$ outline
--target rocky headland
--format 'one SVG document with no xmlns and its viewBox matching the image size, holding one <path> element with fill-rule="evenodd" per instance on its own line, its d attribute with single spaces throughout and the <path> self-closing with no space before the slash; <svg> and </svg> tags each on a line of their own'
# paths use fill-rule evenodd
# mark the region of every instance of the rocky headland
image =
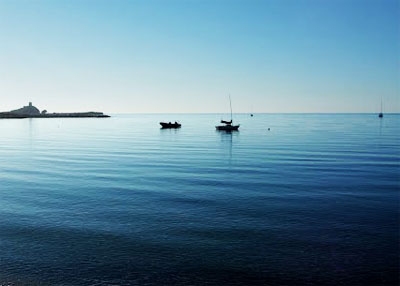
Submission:
<svg viewBox="0 0 400 286">
<path fill-rule="evenodd" d="M 62 113 L 49 113 L 44 109 L 41 113 L 39 109 L 34 106 L 29 101 L 29 105 L 18 109 L 6 112 L 0 112 L 0 119 L 8 119 L 31 118 L 82 118 L 93 117 L 98 118 L 111 117 L 108 115 L 106 115 L 101 112 L 84 112 Z"/>
</svg>

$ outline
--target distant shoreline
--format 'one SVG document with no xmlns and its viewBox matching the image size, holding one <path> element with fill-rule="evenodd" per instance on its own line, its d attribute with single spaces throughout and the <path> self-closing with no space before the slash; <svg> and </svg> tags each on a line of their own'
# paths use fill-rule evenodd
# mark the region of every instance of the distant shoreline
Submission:
<svg viewBox="0 0 400 286">
<path fill-rule="evenodd" d="M 4 112 L 0 112 L 0 119 L 13 119 L 36 118 L 106 118 L 111 116 L 106 115 L 102 112 L 95 112 L 93 111 L 85 112 L 55 113 L 57 112 L 49 113 L 48 114 L 47 110 L 40 111 L 39 109 L 32 105 L 32 101 L 28 103 L 30 104 L 19 109 Z"/>
<path fill-rule="evenodd" d="M 21 115 L 10 113 L 0 113 L 0 119 L 15 119 L 36 118 L 106 118 L 111 117 L 111 116 L 103 114 L 104 113 L 94 112 L 90 112 L 86 113 L 56 113 L 50 114 L 30 115 Z"/>
</svg>

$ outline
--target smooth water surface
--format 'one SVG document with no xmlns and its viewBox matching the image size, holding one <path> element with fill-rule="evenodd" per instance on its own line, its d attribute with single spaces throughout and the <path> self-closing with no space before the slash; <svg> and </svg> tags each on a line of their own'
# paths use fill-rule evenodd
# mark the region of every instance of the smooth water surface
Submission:
<svg viewBox="0 0 400 286">
<path fill-rule="evenodd" d="M 239 132 L 228 133 L 214 131 L 221 115 L 152 114 L 148 115 L 116 115 L 110 118 L 71 118 L 0 120 L 0 285 L 397 285 L 399 280 L 400 115 L 387 114 L 382 120 L 375 114 L 255 114 L 254 118 L 246 114 L 235 115 L 234 121 L 241 124 Z M 161 131 L 158 121 L 176 121 L 182 122 L 182 129 Z"/>
</svg>

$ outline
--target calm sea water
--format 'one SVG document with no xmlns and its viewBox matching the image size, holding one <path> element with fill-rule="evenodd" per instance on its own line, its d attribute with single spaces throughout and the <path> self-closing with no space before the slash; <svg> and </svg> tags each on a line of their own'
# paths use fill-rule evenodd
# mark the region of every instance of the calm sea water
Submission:
<svg viewBox="0 0 400 286">
<path fill-rule="evenodd" d="M 42 119 L 0 120 L 0 285 L 398 285 L 399 278 L 400 115 L 387 114 L 382 120 L 375 114 L 256 114 L 253 118 L 246 114 L 236 115 L 235 121 L 241 124 L 240 131 L 232 133 L 216 132 L 214 126 L 221 119 L 220 115 L 180 115 L 153 114 L 149 115 L 119 115 L 106 119 Z M 180 130 L 160 130 L 158 121 L 176 121 L 183 123 Z"/>
</svg>

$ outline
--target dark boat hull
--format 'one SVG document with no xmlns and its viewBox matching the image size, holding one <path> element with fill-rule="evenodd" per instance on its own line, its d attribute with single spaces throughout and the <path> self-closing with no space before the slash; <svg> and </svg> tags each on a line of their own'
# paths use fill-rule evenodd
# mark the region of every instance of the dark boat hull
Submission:
<svg viewBox="0 0 400 286">
<path fill-rule="evenodd" d="M 220 131 L 238 131 L 240 125 L 223 125 L 219 126 L 216 126 L 216 129 Z"/>
<path fill-rule="evenodd" d="M 163 129 L 169 129 L 174 128 L 172 129 L 181 128 L 181 124 L 177 123 L 170 123 L 160 122 L 160 126 L 161 125 Z"/>
</svg>

